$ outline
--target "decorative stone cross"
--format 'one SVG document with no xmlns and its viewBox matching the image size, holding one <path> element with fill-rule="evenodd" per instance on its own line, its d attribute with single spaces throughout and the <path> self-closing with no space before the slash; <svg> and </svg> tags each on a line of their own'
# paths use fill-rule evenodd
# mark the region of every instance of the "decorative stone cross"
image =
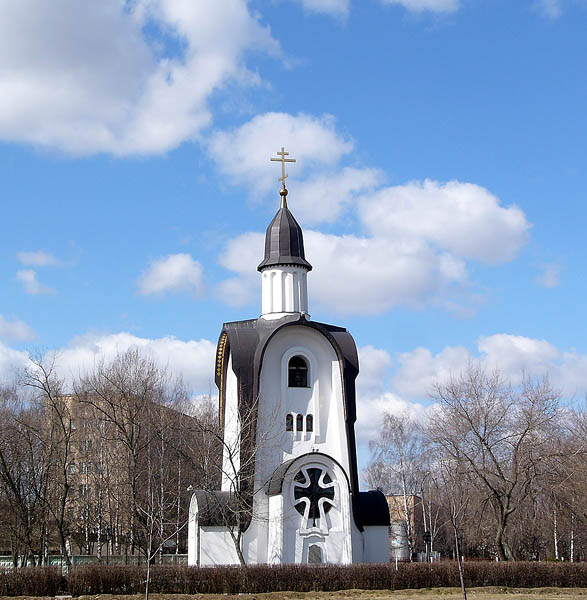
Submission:
<svg viewBox="0 0 587 600">
<path fill-rule="evenodd" d="M 316 519 L 320 519 L 320 510 L 319 503 L 320 499 L 324 498 L 329 501 L 323 503 L 323 508 L 325 513 L 329 512 L 333 505 L 334 494 L 334 486 L 328 486 L 328 484 L 332 484 L 332 480 L 326 472 L 322 479 L 322 483 L 329 487 L 322 487 L 320 480 L 323 471 L 318 468 L 308 468 L 307 475 L 301 470 L 294 479 L 294 497 L 297 502 L 295 506 L 296 510 L 303 516 L 306 504 L 301 499 L 307 499 L 309 504 L 308 519 L 312 519 L 312 526 L 316 527 Z"/>
<path fill-rule="evenodd" d="M 285 171 L 285 163 L 295 163 L 297 159 L 285 158 L 290 153 L 285 151 L 284 147 L 282 147 L 280 152 L 275 153 L 281 157 L 277 158 L 274 157 L 270 158 L 270 161 L 282 162 L 282 177 L 277 180 L 282 182 L 282 188 L 285 189 L 285 180 L 288 176 Z"/>
</svg>

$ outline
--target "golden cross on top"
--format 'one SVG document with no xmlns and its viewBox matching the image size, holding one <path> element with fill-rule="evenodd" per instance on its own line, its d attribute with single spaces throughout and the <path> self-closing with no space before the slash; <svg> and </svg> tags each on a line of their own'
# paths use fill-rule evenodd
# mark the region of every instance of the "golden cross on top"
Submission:
<svg viewBox="0 0 587 600">
<path fill-rule="evenodd" d="M 296 162 L 296 159 L 286 158 L 290 153 L 285 151 L 284 147 L 282 147 L 280 152 L 275 153 L 281 157 L 277 158 L 273 157 L 269 159 L 272 161 L 281 162 L 282 164 L 282 177 L 277 180 L 282 182 L 282 188 L 285 189 L 285 180 L 288 176 L 285 171 L 285 163 L 289 162 L 290 163 Z"/>
</svg>

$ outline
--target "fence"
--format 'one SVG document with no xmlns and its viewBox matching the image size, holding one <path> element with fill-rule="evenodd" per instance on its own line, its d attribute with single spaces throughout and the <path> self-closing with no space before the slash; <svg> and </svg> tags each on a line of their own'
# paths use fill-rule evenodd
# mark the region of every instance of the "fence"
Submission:
<svg viewBox="0 0 587 600">
<path fill-rule="evenodd" d="M 73 566 L 79 566 L 100 564 L 107 565 L 134 565 L 132 566 L 144 565 L 146 561 L 144 556 L 136 555 L 114 555 L 98 557 L 94 555 L 71 555 L 70 559 Z M 154 562 L 159 564 L 170 565 L 187 565 L 187 554 L 163 554 L 155 557 Z M 67 571 L 67 565 L 63 555 L 49 555 L 48 558 L 47 566 L 51 566 L 60 567 L 63 571 Z M 14 568 L 14 561 L 12 556 L 0 556 L 0 568 Z M 35 556 L 35 563 L 39 565 L 39 556 Z"/>
</svg>

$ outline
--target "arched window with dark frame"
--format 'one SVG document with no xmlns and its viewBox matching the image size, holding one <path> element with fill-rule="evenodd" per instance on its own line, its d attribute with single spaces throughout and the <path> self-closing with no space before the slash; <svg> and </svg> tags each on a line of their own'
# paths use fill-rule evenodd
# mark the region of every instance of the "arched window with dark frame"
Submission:
<svg viewBox="0 0 587 600">
<path fill-rule="evenodd" d="M 300 414 L 298 414 L 296 418 L 296 431 L 303 431 L 303 416 Z"/>
<path fill-rule="evenodd" d="M 297 355 L 290 359 L 288 365 L 288 387 L 308 387 L 308 366 L 306 360 L 301 356 Z"/>
<path fill-rule="evenodd" d="M 310 414 L 306 416 L 306 431 L 309 432 L 313 432 L 313 415 Z"/>
<path fill-rule="evenodd" d="M 286 431 L 293 431 L 293 415 L 290 413 L 286 415 Z"/>
</svg>

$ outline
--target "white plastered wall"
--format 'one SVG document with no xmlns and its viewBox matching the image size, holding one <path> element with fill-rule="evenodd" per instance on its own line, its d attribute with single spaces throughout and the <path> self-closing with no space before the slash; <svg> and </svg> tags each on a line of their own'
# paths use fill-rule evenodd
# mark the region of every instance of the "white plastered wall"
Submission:
<svg viewBox="0 0 587 600">
<path fill-rule="evenodd" d="M 260 486 L 264 485 L 277 467 L 285 461 L 309 452 L 318 451 L 334 458 L 349 473 L 349 459 L 342 393 L 342 383 L 341 370 L 337 355 L 330 343 L 321 333 L 308 326 L 289 326 L 278 331 L 268 344 L 264 355 L 260 378 L 258 432 L 258 451 L 256 469 L 256 483 Z M 294 355 L 301 355 L 307 360 L 309 367 L 308 380 L 310 388 L 288 388 L 287 383 L 287 361 Z M 314 418 L 314 432 L 285 432 L 285 418 L 287 413 L 312 414 Z"/>
<path fill-rule="evenodd" d="M 262 317 L 267 319 L 278 318 L 290 313 L 308 313 L 307 269 L 293 266 L 275 266 L 277 267 L 264 269 L 261 274 L 262 284 Z"/>
<path fill-rule="evenodd" d="M 200 543 L 198 521 L 197 521 L 198 511 L 196 495 L 192 493 L 188 515 L 188 565 L 193 566 L 199 565 L 199 551 Z"/>
<path fill-rule="evenodd" d="M 370 563 L 388 563 L 390 558 L 389 535 L 389 530 L 388 526 L 365 526 L 363 535 L 364 543 L 364 551 L 363 562 Z"/>
<path fill-rule="evenodd" d="M 216 526 L 200 526 L 198 519 L 199 514 L 196 494 L 193 494 L 190 503 L 188 518 L 188 566 L 206 566 L 228 564 L 240 564 L 232 536 L 226 527 Z"/>
<path fill-rule="evenodd" d="M 211 527 L 200 527 L 201 546 L 200 547 L 200 566 L 227 565 L 240 564 L 234 543 L 229 531 L 224 527 Z"/>
<path fill-rule="evenodd" d="M 232 356 L 229 354 L 226 374 L 225 391 L 224 430 L 223 467 L 222 480 L 221 487 L 222 491 L 231 491 L 236 483 L 236 475 L 240 468 L 240 422 L 238 412 L 238 384 L 236 376 L 232 369 Z"/>
</svg>

